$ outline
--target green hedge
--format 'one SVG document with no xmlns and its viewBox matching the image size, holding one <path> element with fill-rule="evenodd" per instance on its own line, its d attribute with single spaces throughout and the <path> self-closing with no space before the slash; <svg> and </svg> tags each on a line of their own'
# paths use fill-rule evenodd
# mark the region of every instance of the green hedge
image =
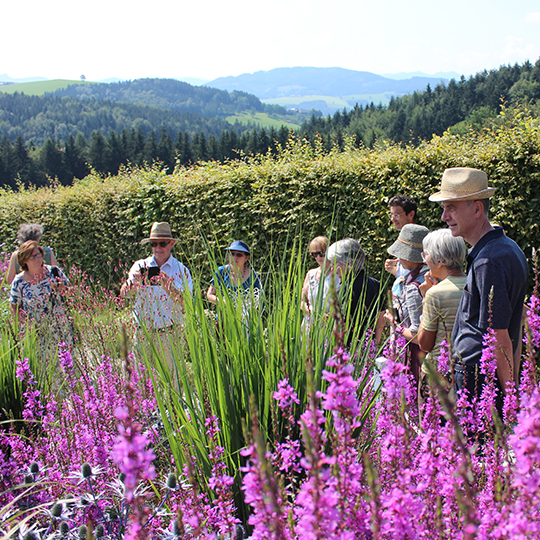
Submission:
<svg viewBox="0 0 540 540">
<path fill-rule="evenodd" d="M 401 193 L 414 197 L 419 203 L 419 221 L 431 229 L 446 226 L 440 221 L 441 209 L 426 199 L 436 190 L 445 167 L 470 166 L 485 170 L 497 192 L 492 204 L 492 221 L 503 225 L 508 235 L 517 241 L 530 260 L 532 247 L 538 244 L 540 216 L 540 128 L 537 120 L 519 112 L 511 117 L 500 117 L 501 126 L 481 134 L 437 137 L 417 148 L 386 145 L 372 151 L 355 149 L 327 154 L 299 141 L 285 149 L 278 158 L 267 157 L 222 165 L 207 163 L 188 169 L 179 169 L 170 177 L 154 169 L 122 170 L 118 176 L 102 179 L 95 173 L 72 186 L 0 193 L 0 240 L 13 249 L 16 231 L 22 222 L 40 222 L 47 228 L 42 243 L 53 246 L 59 260 L 79 266 L 104 285 L 118 286 L 125 271 L 119 260 L 129 267 L 135 259 L 148 255 L 149 248 L 138 243 L 147 236 L 153 221 L 168 221 L 179 239 L 177 254 L 204 282 L 210 277 L 209 251 L 220 251 L 233 239 L 242 239 L 251 244 L 255 266 L 262 271 L 269 266 L 269 258 L 286 256 L 293 239 L 306 245 L 313 236 L 324 233 L 334 239 L 350 236 L 360 239 L 367 252 L 367 264 L 371 274 L 380 275 L 387 248 L 395 239 L 396 233 L 389 221 L 387 202 L 394 194 Z"/>
</svg>

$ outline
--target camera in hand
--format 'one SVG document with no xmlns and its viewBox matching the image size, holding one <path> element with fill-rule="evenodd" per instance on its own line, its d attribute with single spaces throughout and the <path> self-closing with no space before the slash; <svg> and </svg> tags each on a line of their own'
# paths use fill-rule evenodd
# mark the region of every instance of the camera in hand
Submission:
<svg viewBox="0 0 540 540">
<path fill-rule="evenodd" d="M 160 273 L 160 267 L 154 266 L 150 266 L 152 267 L 141 267 L 139 270 L 144 282 L 148 282 L 151 283 L 152 278 L 153 278 L 157 277 Z"/>
</svg>

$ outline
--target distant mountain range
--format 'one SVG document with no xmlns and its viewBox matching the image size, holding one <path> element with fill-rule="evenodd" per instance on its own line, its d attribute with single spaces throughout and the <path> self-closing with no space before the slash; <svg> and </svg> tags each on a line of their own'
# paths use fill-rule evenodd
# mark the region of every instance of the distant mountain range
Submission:
<svg viewBox="0 0 540 540">
<path fill-rule="evenodd" d="M 260 99 L 265 99 L 314 95 L 341 97 L 362 94 L 376 94 L 391 93 L 397 95 L 402 95 L 418 90 L 425 90 L 428 84 L 435 85 L 441 82 L 448 82 L 448 78 L 440 77 L 416 76 L 405 79 L 394 79 L 368 72 L 335 68 L 295 67 L 293 68 L 278 68 L 267 71 L 259 71 L 252 74 L 244 74 L 234 77 L 223 77 L 207 82 L 207 86 L 229 91 L 240 90 L 256 95 Z"/>
<path fill-rule="evenodd" d="M 451 79 L 456 79 L 456 80 L 461 78 L 461 74 L 454 72 L 438 72 L 434 74 L 427 74 L 423 72 L 418 71 L 414 72 L 403 72 L 387 74 L 382 74 L 382 76 L 391 79 L 399 80 L 408 79 L 415 77 L 428 78 L 434 78 L 439 79 L 441 78 L 450 80 Z"/>
<path fill-rule="evenodd" d="M 417 91 L 424 91 L 428 84 L 434 87 L 441 82 L 447 84 L 451 78 L 460 79 L 456 72 L 440 73 L 431 76 L 421 72 L 380 75 L 369 72 L 337 68 L 294 67 L 292 68 L 280 68 L 235 76 L 223 77 L 206 82 L 200 79 L 187 78 L 181 79 L 191 85 L 234 92 L 239 91 L 254 95 L 264 103 L 280 105 L 288 109 L 319 110 L 324 114 L 331 114 L 338 110 L 351 109 L 357 104 L 365 106 L 371 103 L 386 105 L 392 97 L 399 97 Z M 32 77 L 24 79 L 14 79 L 5 74 L 0 76 L 0 82 L 16 83 L 34 81 L 47 81 L 42 77 Z M 119 79 L 112 78 L 99 82 L 118 83 Z M 137 99 L 125 99 L 129 101 L 140 101 Z"/>
<path fill-rule="evenodd" d="M 392 97 L 399 97 L 417 91 L 424 91 L 429 84 L 433 87 L 442 82 L 446 84 L 452 78 L 459 78 L 458 74 L 448 73 L 431 76 L 420 73 L 409 74 L 401 73 L 385 76 L 379 75 L 369 72 L 335 68 L 295 67 L 291 68 L 279 68 L 231 77 L 222 77 L 206 83 L 206 86 L 229 91 L 240 90 L 255 95 L 265 103 L 278 104 L 287 108 L 310 109 L 318 109 L 324 114 L 331 114 L 338 110 L 351 109 L 357 104 L 365 106 L 371 104 L 387 104 Z"/>
<path fill-rule="evenodd" d="M 48 79 L 44 77 L 34 77 L 22 78 L 16 79 L 12 78 L 6 74 L 1 74 L 0 77 L 0 84 L 3 83 L 11 83 L 15 84 L 33 82 L 47 81 Z"/>
</svg>

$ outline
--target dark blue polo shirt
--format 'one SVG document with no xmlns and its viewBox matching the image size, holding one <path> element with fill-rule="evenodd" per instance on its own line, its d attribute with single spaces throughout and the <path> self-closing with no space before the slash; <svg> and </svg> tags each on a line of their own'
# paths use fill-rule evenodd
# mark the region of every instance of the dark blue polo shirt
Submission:
<svg viewBox="0 0 540 540">
<path fill-rule="evenodd" d="M 518 245 L 504 234 L 502 227 L 495 227 L 495 229 L 486 233 L 472 249 L 467 258 L 467 280 L 457 314 L 452 334 L 454 354 L 457 363 L 473 366 L 480 362 L 483 347 L 482 343 L 483 337 L 490 325 L 490 291 L 493 287 L 493 297 L 491 303 L 492 320 L 490 326 L 494 329 L 508 329 L 515 353 L 519 344 L 523 305 L 527 289 L 529 272 L 526 258 Z"/>
</svg>

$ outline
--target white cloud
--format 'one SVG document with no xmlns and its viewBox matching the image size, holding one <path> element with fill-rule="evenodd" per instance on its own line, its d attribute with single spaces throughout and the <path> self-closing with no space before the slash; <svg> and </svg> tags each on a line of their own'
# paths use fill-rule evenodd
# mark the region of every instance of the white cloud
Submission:
<svg viewBox="0 0 540 540">
<path fill-rule="evenodd" d="M 534 24 L 540 24 L 540 12 L 531 12 L 526 15 L 525 19 L 527 23 Z"/>
</svg>

